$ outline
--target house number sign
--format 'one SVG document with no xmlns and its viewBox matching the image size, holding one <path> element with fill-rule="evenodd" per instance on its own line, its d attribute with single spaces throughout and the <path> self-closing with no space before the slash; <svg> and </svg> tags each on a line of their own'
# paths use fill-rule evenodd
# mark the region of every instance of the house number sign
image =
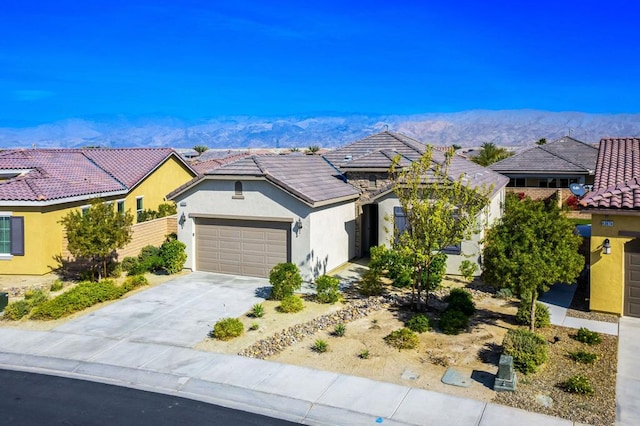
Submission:
<svg viewBox="0 0 640 426">
<path fill-rule="evenodd" d="M 614 221 L 610 220 L 602 220 L 601 222 L 601 226 L 606 227 L 613 227 L 614 225 Z"/>
</svg>

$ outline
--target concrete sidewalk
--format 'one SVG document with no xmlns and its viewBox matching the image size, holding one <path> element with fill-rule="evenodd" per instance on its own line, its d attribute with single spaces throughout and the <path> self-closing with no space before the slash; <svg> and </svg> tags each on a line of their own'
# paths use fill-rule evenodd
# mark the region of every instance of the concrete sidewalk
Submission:
<svg viewBox="0 0 640 426">
<path fill-rule="evenodd" d="M 618 361 L 616 387 L 616 425 L 627 426 L 634 426 L 640 424 L 640 400 L 638 396 L 640 392 L 640 338 L 640 318 L 634 318 L 622 317 L 619 322 L 620 326 L 618 353 Z"/>
<path fill-rule="evenodd" d="M 33 332 L 11 329 L 0 329 L 0 368 L 58 375 L 113 384 L 189 398 L 311 425 L 358 425 L 363 424 L 416 425 L 432 424 L 465 425 L 573 425 L 570 421 L 489 403 L 413 388 L 330 372 L 229 355 L 204 352 L 182 347 L 126 341 L 102 337 L 74 335 L 57 332 Z"/>
</svg>

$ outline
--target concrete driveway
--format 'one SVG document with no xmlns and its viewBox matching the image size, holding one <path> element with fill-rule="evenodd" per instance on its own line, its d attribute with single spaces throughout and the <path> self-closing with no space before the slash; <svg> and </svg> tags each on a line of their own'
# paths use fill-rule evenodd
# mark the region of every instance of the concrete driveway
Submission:
<svg viewBox="0 0 640 426">
<path fill-rule="evenodd" d="M 235 276 L 200 272 L 193 272 L 144 291 L 77 319 L 68 322 L 52 330 L 57 332 L 147 343 L 191 347 L 206 337 L 215 322 L 224 317 L 236 317 L 249 310 L 253 304 L 262 302 L 268 293 L 269 284 L 267 279 Z"/>
</svg>

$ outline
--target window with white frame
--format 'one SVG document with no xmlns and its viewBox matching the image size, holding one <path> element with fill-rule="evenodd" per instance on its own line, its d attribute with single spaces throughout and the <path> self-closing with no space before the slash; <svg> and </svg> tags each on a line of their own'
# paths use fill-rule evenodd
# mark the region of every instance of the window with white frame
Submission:
<svg viewBox="0 0 640 426">
<path fill-rule="evenodd" d="M 3 254 L 7 255 L 11 253 L 11 216 L 0 216 L 0 255 Z"/>
<path fill-rule="evenodd" d="M 140 217 L 144 210 L 143 196 L 140 197 L 136 197 L 136 211 L 137 221 L 139 221 Z"/>
<path fill-rule="evenodd" d="M 21 256 L 24 255 L 24 218 L 19 216 L 12 216 L 11 213 L 4 212 L 0 212 L 0 258 L 6 258 L 15 255 Z"/>
<path fill-rule="evenodd" d="M 118 200 L 117 203 L 117 212 L 121 214 L 124 214 L 125 212 L 125 200 Z"/>
</svg>

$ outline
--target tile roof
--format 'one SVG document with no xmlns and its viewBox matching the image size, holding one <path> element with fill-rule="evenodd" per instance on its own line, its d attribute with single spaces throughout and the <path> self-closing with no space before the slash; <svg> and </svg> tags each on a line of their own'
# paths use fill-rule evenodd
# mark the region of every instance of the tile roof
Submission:
<svg viewBox="0 0 640 426">
<path fill-rule="evenodd" d="M 253 155 L 222 166 L 206 173 L 207 177 L 222 176 L 253 176 L 262 177 L 311 205 L 332 200 L 344 198 L 356 198 L 360 195 L 358 190 L 344 181 L 340 173 L 321 157 L 316 155 L 294 155 Z"/>
<path fill-rule="evenodd" d="M 226 156 L 222 158 L 210 158 L 205 160 L 199 161 L 195 161 L 191 163 L 192 168 L 199 174 L 205 174 L 209 171 L 220 167 L 224 165 L 238 160 L 246 157 L 251 154 L 244 153 Z"/>
<path fill-rule="evenodd" d="M 356 168 L 381 168 L 388 169 L 395 154 L 399 154 L 412 161 L 417 159 L 421 156 L 425 149 L 425 144 L 401 134 L 387 131 L 384 131 L 357 141 L 335 150 L 326 153 L 322 156 L 339 169 Z M 382 156 L 377 154 L 384 149 L 389 153 L 395 153 L 391 156 Z"/>
<path fill-rule="evenodd" d="M 62 202 L 66 199 L 110 195 L 128 192 L 172 155 L 181 160 L 179 156 L 172 149 L 164 148 L 148 148 L 114 149 L 90 148 L 92 149 L 30 149 L 8 150 L 0 151 L 0 174 L 14 174 L 4 180 L 0 180 L 0 203 L 41 202 Z"/>
<path fill-rule="evenodd" d="M 584 196 L 580 201 L 581 205 L 588 208 L 634 209 L 640 209 L 640 138 L 602 138 L 600 144 L 593 190 Z"/>
<path fill-rule="evenodd" d="M 566 136 L 552 142 L 525 150 L 489 166 L 492 170 L 503 173 L 523 173 L 527 172 L 536 173 L 568 173 L 593 174 L 596 164 L 598 149 L 594 146 Z"/>
</svg>

